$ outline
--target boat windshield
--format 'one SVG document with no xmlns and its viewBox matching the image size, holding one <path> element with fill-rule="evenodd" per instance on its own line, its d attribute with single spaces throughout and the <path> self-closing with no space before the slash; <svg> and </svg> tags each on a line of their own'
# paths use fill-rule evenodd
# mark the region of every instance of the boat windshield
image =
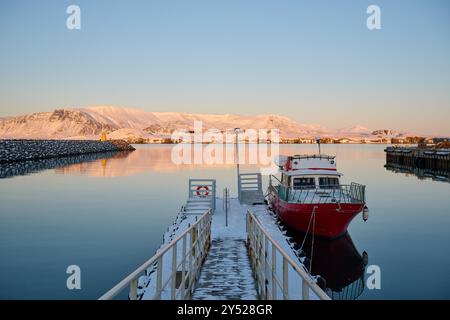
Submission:
<svg viewBox="0 0 450 320">
<path fill-rule="evenodd" d="M 319 186 L 321 189 L 334 188 L 338 187 L 339 185 L 339 179 L 334 177 L 319 177 Z"/>
<path fill-rule="evenodd" d="M 314 178 L 302 177 L 300 178 L 293 178 L 293 186 L 294 190 L 307 189 L 314 189 L 315 187 L 315 180 Z"/>
</svg>

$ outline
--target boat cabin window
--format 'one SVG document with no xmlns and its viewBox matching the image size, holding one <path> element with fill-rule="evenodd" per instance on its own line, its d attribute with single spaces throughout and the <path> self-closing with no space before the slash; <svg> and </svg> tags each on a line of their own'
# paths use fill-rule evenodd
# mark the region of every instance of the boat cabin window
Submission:
<svg viewBox="0 0 450 320">
<path fill-rule="evenodd" d="M 319 184 L 320 188 L 331 188 L 339 186 L 339 179 L 334 177 L 319 177 Z"/>
<path fill-rule="evenodd" d="M 303 177 L 301 178 L 293 178 L 293 186 L 294 190 L 303 189 L 310 189 L 315 188 L 315 179 L 313 178 Z"/>
</svg>

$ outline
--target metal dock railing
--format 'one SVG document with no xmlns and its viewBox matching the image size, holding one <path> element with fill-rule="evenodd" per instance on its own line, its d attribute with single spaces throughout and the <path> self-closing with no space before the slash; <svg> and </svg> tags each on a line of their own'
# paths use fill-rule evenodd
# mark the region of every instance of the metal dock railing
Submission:
<svg viewBox="0 0 450 320">
<path fill-rule="evenodd" d="M 246 204 L 252 205 L 253 204 L 264 204 L 264 197 L 262 189 L 262 178 L 261 173 L 240 173 L 238 176 L 238 197 L 240 202 Z"/>
<path fill-rule="evenodd" d="M 330 300 L 330 297 L 323 291 L 306 271 L 295 261 L 289 256 L 286 252 L 272 237 L 261 224 L 251 210 L 247 210 L 247 228 L 248 238 L 247 242 L 251 263 L 256 281 L 259 296 L 262 300 L 292 299 L 289 290 L 289 267 L 293 270 L 293 274 L 299 278 L 301 285 L 298 289 L 301 294 L 302 300 L 309 300 L 309 290 L 312 290 L 320 300 Z M 277 256 L 281 258 L 282 269 L 277 266 Z"/>
<path fill-rule="evenodd" d="M 169 296 L 171 300 L 180 299 L 190 299 L 193 291 L 205 258 L 209 250 L 211 242 L 211 228 L 212 210 L 210 209 L 204 214 L 193 224 L 172 241 L 161 249 L 152 257 L 101 297 L 100 300 L 109 300 L 114 298 L 125 289 L 129 287 L 129 299 L 134 300 L 138 299 L 137 289 L 138 280 L 140 276 L 145 274 L 150 267 L 156 266 L 156 289 L 152 299 L 161 299 L 164 291 L 170 292 Z M 163 274 L 164 267 L 163 262 L 170 261 L 170 273 L 168 276 Z M 181 248 L 181 259 L 178 259 L 178 253 Z"/>
<path fill-rule="evenodd" d="M 189 179 L 189 184 L 188 197 L 189 201 L 194 201 L 198 203 L 201 202 L 208 205 L 214 211 L 216 208 L 216 179 Z"/>
</svg>

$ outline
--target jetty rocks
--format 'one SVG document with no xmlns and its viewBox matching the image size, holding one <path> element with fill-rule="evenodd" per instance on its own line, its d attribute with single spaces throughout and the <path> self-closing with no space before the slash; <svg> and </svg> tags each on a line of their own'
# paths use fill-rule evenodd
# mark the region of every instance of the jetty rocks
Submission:
<svg viewBox="0 0 450 320">
<path fill-rule="evenodd" d="M 54 158 L 96 153 L 120 151 L 131 151 L 136 149 L 125 141 L 121 140 L 109 140 L 104 142 L 95 140 L 27 140 L 23 139 L 1 140 L 0 138 L 0 164 L 4 163 Z"/>
</svg>

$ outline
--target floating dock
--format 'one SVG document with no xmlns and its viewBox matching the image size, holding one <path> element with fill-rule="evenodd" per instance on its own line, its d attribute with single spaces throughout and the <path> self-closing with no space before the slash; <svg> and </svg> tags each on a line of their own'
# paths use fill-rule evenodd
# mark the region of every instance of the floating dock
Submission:
<svg viewBox="0 0 450 320">
<path fill-rule="evenodd" d="M 182 207 L 173 225 L 169 227 L 163 238 L 163 244 L 156 254 L 101 297 L 102 300 L 113 299 L 124 290 L 129 290 L 129 300 L 164 299 L 198 300 L 257 299 L 269 300 L 288 299 L 306 300 L 311 299 L 330 300 L 330 298 L 317 283 L 317 279 L 310 274 L 290 244 L 290 240 L 279 227 L 276 219 L 265 204 L 261 204 L 262 196 L 260 174 L 243 174 L 239 179 L 239 198 L 229 198 L 229 192 L 225 189 L 223 198 L 216 197 L 216 181 L 212 179 L 190 179 L 187 204 Z M 256 183 L 251 187 L 247 186 L 250 178 Z"/>
<path fill-rule="evenodd" d="M 401 167 L 407 167 L 432 170 L 438 172 L 450 172 L 450 149 L 418 148 L 420 147 L 388 147 L 385 149 L 386 155 L 386 165 L 397 165 Z"/>
</svg>

